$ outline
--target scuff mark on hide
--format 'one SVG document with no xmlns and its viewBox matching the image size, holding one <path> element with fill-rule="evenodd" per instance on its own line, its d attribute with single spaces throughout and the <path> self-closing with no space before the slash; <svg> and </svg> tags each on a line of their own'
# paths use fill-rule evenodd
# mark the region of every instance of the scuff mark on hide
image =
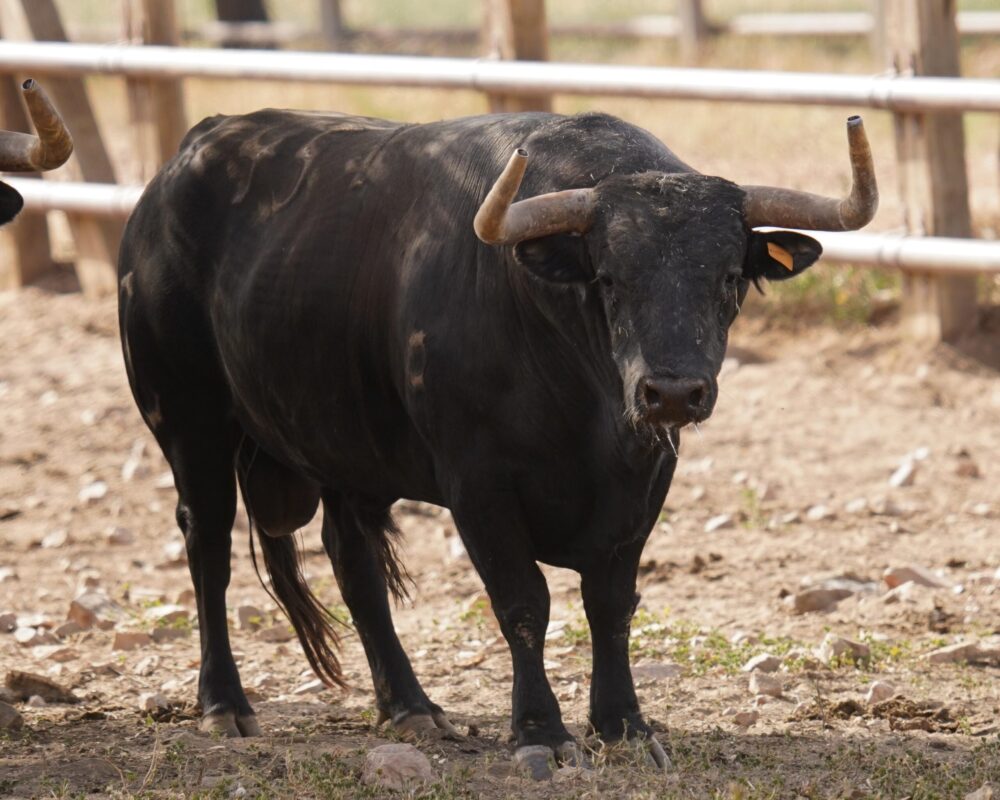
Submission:
<svg viewBox="0 0 1000 800">
<path fill-rule="evenodd" d="M 424 331 L 419 330 L 411 333 L 408 342 L 406 370 L 409 384 L 413 389 L 420 390 L 424 389 L 424 372 L 426 365 L 426 352 L 425 343 L 426 335 Z"/>
</svg>

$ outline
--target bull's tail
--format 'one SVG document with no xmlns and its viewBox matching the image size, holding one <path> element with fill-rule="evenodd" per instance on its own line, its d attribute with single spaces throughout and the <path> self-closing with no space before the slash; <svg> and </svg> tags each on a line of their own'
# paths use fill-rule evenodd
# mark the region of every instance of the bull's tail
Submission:
<svg viewBox="0 0 1000 800">
<path fill-rule="evenodd" d="M 346 686 L 336 651 L 339 646 L 339 638 L 335 625 L 341 623 L 309 589 L 303 574 L 295 535 L 272 537 L 265 534 L 258 536 L 265 568 L 271 583 L 270 589 L 260 573 L 254 545 L 254 520 L 247 507 L 250 520 L 250 550 L 253 566 L 266 591 L 285 613 L 291 622 L 310 665 L 319 678 L 331 686 Z"/>
</svg>

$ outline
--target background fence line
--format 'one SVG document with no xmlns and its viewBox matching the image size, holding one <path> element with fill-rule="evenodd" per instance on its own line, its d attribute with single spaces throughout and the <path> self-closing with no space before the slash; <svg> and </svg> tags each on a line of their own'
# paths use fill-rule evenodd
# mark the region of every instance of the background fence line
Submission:
<svg viewBox="0 0 1000 800">
<path fill-rule="evenodd" d="M 187 48 L 161 45 L 178 41 L 172 14 L 163 13 L 164 0 L 129 0 L 131 19 L 128 37 L 146 44 L 91 45 L 52 41 L 11 41 L 6 20 L 0 50 L 0 73 L 30 73 L 64 80 L 94 74 L 118 75 L 128 81 L 130 109 L 151 131 L 160 130 L 160 143 L 175 137 L 177 125 L 162 124 L 182 109 L 181 78 L 320 82 L 364 86 L 419 87 L 483 92 L 497 108 L 546 108 L 555 94 L 827 105 L 889 110 L 895 117 L 896 149 L 908 236 L 877 234 L 819 234 L 828 258 L 902 269 L 904 319 L 916 336 L 946 339 L 975 316 L 975 273 L 998 272 L 1000 243 L 970 241 L 971 230 L 960 111 L 1000 112 L 1000 80 L 958 78 L 958 24 L 982 32 L 992 31 L 1000 13 L 969 13 L 956 16 L 951 0 L 873 0 L 873 15 L 816 14 L 770 15 L 773 25 L 756 30 L 778 35 L 810 32 L 809 24 L 825 25 L 820 33 L 872 32 L 888 69 L 883 74 L 861 75 L 578 64 L 523 60 L 546 58 L 548 31 L 543 0 L 483 0 L 489 22 L 483 36 L 484 50 L 495 57 L 475 59 L 260 50 Z M 89 216 L 110 220 L 128 213 L 142 187 L 18 180 L 29 210 L 63 209 L 78 225 Z M 701 0 L 678 0 L 678 15 L 672 23 L 687 58 L 693 59 L 699 42 L 721 31 L 704 17 Z M 19 0 L 26 15 L 58 18 L 54 0 Z M 85 292 L 113 290 L 113 281 L 80 277 Z M 147 164 L 143 177 L 148 177 L 174 145 L 168 141 L 156 163 Z M 340 36 L 351 30 L 338 15 Z M 149 103 L 153 95 L 169 98 L 169 102 Z M 754 33 L 753 25 L 746 24 L 742 33 Z M 164 95 L 157 86 L 174 87 Z"/>
</svg>

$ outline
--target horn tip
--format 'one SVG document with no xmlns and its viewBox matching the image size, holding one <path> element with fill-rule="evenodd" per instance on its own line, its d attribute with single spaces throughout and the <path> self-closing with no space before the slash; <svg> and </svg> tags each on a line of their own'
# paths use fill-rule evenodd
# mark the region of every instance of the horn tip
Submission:
<svg viewBox="0 0 1000 800">
<path fill-rule="evenodd" d="M 847 124 L 848 128 L 854 128 L 863 126 L 863 118 L 859 115 L 853 115 L 847 118 Z"/>
<path fill-rule="evenodd" d="M 32 78 L 26 78 L 21 85 L 22 91 L 26 93 L 33 91 L 37 88 L 37 82 Z"/>
</svg>

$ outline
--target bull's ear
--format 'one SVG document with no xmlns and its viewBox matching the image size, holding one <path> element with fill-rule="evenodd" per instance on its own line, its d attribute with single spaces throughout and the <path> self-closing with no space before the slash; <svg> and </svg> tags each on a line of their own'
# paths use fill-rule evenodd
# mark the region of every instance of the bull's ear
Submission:
<svg viewBox="0 0 1000 800">
<path fill-rule="evenodd" d="M 23 205 L 23 198 L 14 188 L 5 183 L 0 182 L 0 226 L 9 222 L 21 211 Z"/>
<path fill-rule="evenodd" d="M 587 281 L 591 279 L 588 254 L 582 237 L 570 235 L 553 235 L 516 243 L 514 249 L 514 258 L 519 264 L 541 279 L 556 283 L 567 283 Z"/>
<path fill-rule="evenodd" d="M 788 231 L 752 232 L 745 271 L 745 277 L 756 282 L 762 279 L 773 281 L 785 280 L 799 274 L 811 266 L 822 255 L 822 247 L 819 242 L 808 236 Z"/>
</svg>

